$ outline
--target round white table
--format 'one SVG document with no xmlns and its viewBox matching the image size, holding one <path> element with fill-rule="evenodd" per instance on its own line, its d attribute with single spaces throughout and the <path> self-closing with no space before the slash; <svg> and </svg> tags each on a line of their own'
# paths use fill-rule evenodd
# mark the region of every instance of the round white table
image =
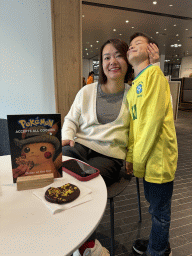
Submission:
<svg viewBox="0 0 192 256">
<path fill-rule="evenodd" d="M 92 200 L 64 211 L 54 214 L 52 214 L 39 198 L 33 195 L 32 190 L 17 191 L 16 184 L 13 184 L 11 166 L 11 160 L 10 156 L 1 156 L 0 159 L 0 255 L 37 255 L 35 256 L 46 255 L 63 256 L 70 255 L 86 241 L 98 226 L 101 220 L 105 210 L 107 201 L 107 191 L 104 180 L 100 175 L 93 179 L 83 183 L 92 190 Z M 64 173 L 63 177 L 71 177 L 71 180 L 76 179 L 65 173 Z M 63 161 L 68 159 L 68 157 L 63 157 Z"/>
</svg>

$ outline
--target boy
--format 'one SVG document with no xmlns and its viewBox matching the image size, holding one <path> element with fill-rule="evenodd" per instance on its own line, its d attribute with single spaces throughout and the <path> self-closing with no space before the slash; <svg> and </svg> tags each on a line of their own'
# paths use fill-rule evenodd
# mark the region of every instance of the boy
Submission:
<svg viewBox="0 0 192 256">
<path fill-rule="evenodd" d="M 140 239 L 135 241 L 132 248 L 138 253 L 144 255 L 158 256 L 163 255 L 172 255 L 169 243 L 169 232 L 171 213 L 171 200 L 173 189 L 173 182 L 177 165 L 178 152 L 176 135 L 174 123 L 172 107 L 169 84 L 158 66 L 149 65 L 149 60 L 147 48 L 150 43 L 156 43 L 149 37 L 142 33 L 135 33 L 130 39 L 130 45 L 127 56 L 130 63 L 133 66 L 135 79 L 132 84 L 132 87 L 127 94 L 127 98 L 131 115 L 129 142 L 128 151 L 126 159 L 126 167 L 128 175 L 133 172 L 136 177 L 143 178 L 144 190 L 146 200 L 150 203 L 149 212 L 152 216 L 152 226 L 149 240 L 144 240 Z"/>
</svg>

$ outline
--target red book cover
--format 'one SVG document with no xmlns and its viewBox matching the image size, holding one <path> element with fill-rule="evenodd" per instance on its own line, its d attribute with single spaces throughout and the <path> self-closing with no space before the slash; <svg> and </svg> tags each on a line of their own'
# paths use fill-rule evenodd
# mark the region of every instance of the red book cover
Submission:
<svg viewBox="0 0 192 256">
<path fill-rule="evenodd" d="M 10 146 L 12 166 L 13 178 L 13 182 L 15 183 L 18 177 L 23 176 L 40 175 L 44 174 L 53 173 L 54 174 L 54 178 L 58 178 L 62 176 L 62 158 L 61 135 L 61 114 L 33 114 L 29 115 L 9 115 L 7 116 Z"/>
</svg>

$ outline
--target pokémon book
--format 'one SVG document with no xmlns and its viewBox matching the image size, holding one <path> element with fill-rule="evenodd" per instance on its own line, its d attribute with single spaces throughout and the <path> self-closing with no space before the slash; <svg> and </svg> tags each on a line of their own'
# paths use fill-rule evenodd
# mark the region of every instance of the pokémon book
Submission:
<svg viewBox="0 0 192 256">
<path fill-rule="evenodd" d="M 7 115 L 8 126 L 10 146 L 12 166 L 13 180 L 14 183 L 17 182 L 17 178 L 25 176 L 40 175 L 53 173 L 54 178 L 62 177 L 62 157 L 61 134 L 61 114 L 32 114 L 30 115 Z"/>
</svg>

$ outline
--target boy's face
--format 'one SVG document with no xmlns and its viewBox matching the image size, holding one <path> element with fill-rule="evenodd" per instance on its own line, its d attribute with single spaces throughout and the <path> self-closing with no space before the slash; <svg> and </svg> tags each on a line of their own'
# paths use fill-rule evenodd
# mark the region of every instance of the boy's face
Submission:
<svg viewBox="0 0 192 256">
<path fill-rule="evenodd" d="M 131 41 L 127 55 L 128 60 L 130 64 L 137 64 L 139 62 L 147 60 L 149 57 L 147 49 L 148 44 L 149 44 L 146 38 L 142 36 L 138 36 Z"/>
</svg>

